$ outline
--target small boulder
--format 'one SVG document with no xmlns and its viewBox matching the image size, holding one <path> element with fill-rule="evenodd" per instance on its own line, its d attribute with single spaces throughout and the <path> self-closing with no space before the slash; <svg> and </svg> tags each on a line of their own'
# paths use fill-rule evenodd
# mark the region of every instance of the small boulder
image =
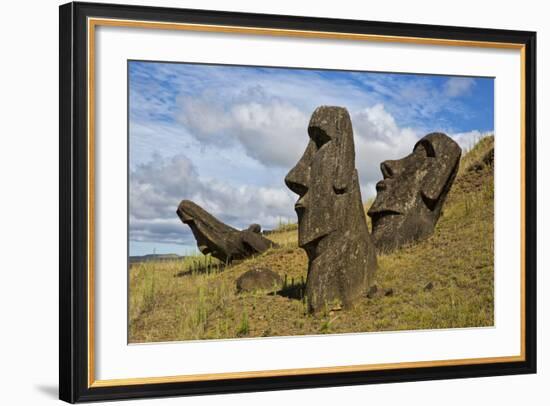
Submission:
<svg viewBox="0 0 550 406">
<path fill-rule="evenodd" d="M 434 286 L 432 281 L 428 282 L 424 287 L 424 291 L 428 291 L 432 289 L 433 289 Z"/>
<path fill-rule="evenodd" d="M 271 291 L 277 291 L 282 285 L 282 279 L 279 274 L 267 268 L 254 268 L 239 276 L 236 282 L 237 292 L 248 292 L 260 290 Z"/>
</svg>

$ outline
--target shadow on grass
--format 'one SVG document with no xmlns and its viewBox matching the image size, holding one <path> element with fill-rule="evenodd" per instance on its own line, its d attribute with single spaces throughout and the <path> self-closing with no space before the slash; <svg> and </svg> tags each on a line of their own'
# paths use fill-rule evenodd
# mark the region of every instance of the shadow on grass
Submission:
<svg viewBox="0 0 550 406">
<path fill-rule="evenodd" d="M 271 294 L 275 294 L 292 299 L 302 300 L 304 298 L 306 285 L 304 281 L 292 284 L 286 285 L 280 290 Z"/>
</svg>

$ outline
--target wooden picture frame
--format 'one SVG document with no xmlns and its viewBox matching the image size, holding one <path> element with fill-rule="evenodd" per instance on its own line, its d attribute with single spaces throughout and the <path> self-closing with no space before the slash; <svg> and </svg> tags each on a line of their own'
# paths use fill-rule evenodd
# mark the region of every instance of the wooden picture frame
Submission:
<svg viewBox="0 0 550 406">
<path fill-rule="evenodd" d="M 242 392 L 472 377 L 536 373 L 536 34 L 532 32 L 302 17 L 86 3 L 68 3 L 60 7 L 60 254 L 59 295 L 60 323 L 60 399 L 72 403 L 76 402 L 151 397 Z M 246 372 L 181 375 L 162 377 L 97 380 L 94 369 L 94 285 L 94 163 L 102 157 L 94 155 L 94 31 L 99 26 L 134 27 L 162 30 L 189 30 L 196 33 L 207 32 L 324 39 L 332 41 L 343 40 L 371 41 L 383 43 L 408 43 L 450 47 L 476 47 L 480 49 L 512 49 L 521 53 L 521 132 L 518 136 L 521 144 L 521 248 L 521 303 L 517 303 L 521 316 L 521 353 L 515 356 L 361 365 L 346 365 L 323 368 L 296 368 Z"/>
</svg>

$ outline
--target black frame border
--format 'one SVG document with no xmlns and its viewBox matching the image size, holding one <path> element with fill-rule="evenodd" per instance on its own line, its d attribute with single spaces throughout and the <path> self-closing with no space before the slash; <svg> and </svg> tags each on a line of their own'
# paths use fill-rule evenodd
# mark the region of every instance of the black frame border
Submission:
<svg viewBox="0 0 550 406">
<path fill-rule="evenodd" d="M 72 2 L 59 7 L 60 28 L 59 35 L 59 151 L 59 200 L 59 398 L 70 403 L 90 401 L 275 390 L 474 377 L 536 373 L 536 104 L 536 32 L 335 19 L 137 6 Z M 525 361 L 452 366 L 406 368 L 374 371 L 322 373 L 286 376 L 102 387 L 88 387 L 88 348 L 87 223 L 88 196 L 87 189 L 87 17 L 203 24 L 335 32 L 505 43 L 513 43 L 525 46 L 525 202 L 525 264 Z"/>
</svg>

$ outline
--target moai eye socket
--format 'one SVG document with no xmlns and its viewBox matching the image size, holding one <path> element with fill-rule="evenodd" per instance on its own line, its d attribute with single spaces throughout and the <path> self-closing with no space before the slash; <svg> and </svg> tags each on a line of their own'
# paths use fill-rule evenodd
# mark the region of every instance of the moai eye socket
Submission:
<svg viewBox="0 0 550 406">
<path fill-rule="evenodd" d="M 310 137 L 314 142 L 318 150 L 319 149 L 331 140 L 330 136 L 324 131 L 319 128 L 314 128 L 310 129 Z"/>
<path fill-rule="evenodd" d="M 424 151 L 425 151 L 427 157 L 434 157 L 435 159 L 436 155 L 435 150 L 432 144 L 429 140 L 421 140 L 415 145 L 414 152 L 415 152 L 420 149 L 421 146 Z"/>
</svg>

